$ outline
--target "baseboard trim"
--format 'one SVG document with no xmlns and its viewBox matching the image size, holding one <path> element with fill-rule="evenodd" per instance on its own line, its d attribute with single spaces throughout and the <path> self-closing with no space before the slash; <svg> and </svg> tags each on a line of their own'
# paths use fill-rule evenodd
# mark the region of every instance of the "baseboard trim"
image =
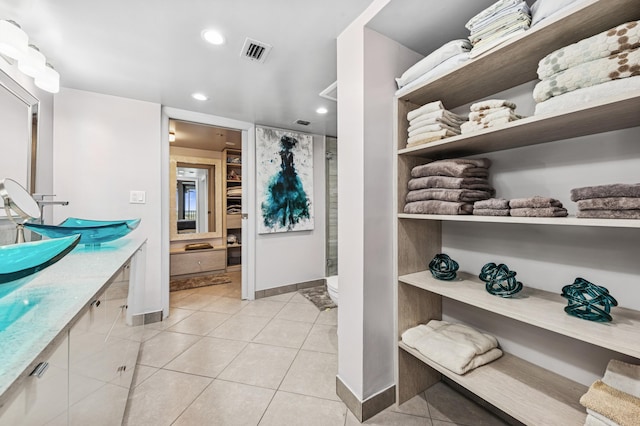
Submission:
<svg viewBox="0 0 640 426">
<path fill-rule="evenodd" d="M 306 288 L 308 288 L 323 285 L 325 284 L 325 279 L 324 278 L 320 279 L 314 280 L 282 286 L 263 290 L 259 290 L 255 292 L 255 299 L 263 298 L 291 292 Z"/>
<path fill-rule="evenodd" d="M 338 395 L 348 408 L 361 423 L 369 419 L 395 403 L 396 388 L 394 384 L 388 388 L 369 398 L 364 401 L 360 401 L 342 381 L 340 377 L 336 376 L 336 391 Z"/>
<path fill-rule="evenodd" d="M 163 317 L 163 313 L 161 309 L 161 311 L 152 312 L 143 314 L 133 315 L 132 318 L 132 326 L 138 326 L 162 321 Z"/>
</svg>

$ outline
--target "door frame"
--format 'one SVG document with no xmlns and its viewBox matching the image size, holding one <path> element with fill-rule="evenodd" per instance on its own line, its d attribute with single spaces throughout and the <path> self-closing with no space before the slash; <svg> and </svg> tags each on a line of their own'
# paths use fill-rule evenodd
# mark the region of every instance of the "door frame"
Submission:
<svg viewBox="0 0 640 426">
<path fill-rule="evenodd" d="M 161 286 L 163 313 L 163 317 L 168 317 L 169 313 L 170 239 L 169 210 L 170 199 L 169 188 L 169 165 L 170 161 L 169 146 L 169 120 L 174 119 L 238 130 L 242 132 L 242 179 L 249 185 L 243 185 L 242 208 L 242 298 L 250 300 L 255 299 L 255 221 L 252 214 L 255 210 L 255 153 L 255 127 L 252 123 L 186 110 L 163 106 L 161 112 L 161 179 L 163 183 L 161 189 Z"/>
</svg>

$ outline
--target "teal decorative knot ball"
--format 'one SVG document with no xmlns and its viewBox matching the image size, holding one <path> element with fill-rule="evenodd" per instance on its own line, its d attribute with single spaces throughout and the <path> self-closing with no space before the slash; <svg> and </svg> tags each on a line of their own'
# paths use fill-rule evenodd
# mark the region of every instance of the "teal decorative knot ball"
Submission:
<svg viewBox="0 0 640 426">
<path fill-rule="evenodd" d="M 618 303 L 614 297 L 610 295 L 608 289 L 604 287 L 596 285 L 582 278 L 579 277 L 575 279 L 573 284 L 564 286 L 561 295 L 568 300 L 568 304 L 564 309 L 567 314 L 583 319 L 598 322 L 607 322 L 613 320 L 610 314 L 611 306 L 617 306 Z"/>
<path fill-rule="evenodd" d="M 445 280 L 450 281 L 456 278 L 456 273 L 459 268 L 458 263 L 452 259 L 447 255 L 443 253 L 434 255 L 436 256 L 431 260 L 429 264 L 429 268 L 434 278 L 441 280 Z"/>
<path fill-rule="evenodd" d="M 522 290 L 523 284 L 515 279 L 516 272 L 511 270 L 504 264 L 487 263 L 483 266 L 479 275 L 480 279 L 485 282 L 485 287 L 488 293 L 502 297 L 510 297 Z"/>
</svg>

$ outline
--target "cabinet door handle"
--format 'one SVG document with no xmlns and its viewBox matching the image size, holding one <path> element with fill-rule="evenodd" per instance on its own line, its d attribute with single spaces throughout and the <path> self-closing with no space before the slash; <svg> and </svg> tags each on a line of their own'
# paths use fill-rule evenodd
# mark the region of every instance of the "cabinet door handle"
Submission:
<svg viewBox="0 0 640 426">
<path fill-rule="evenodd" d="M 34 376 L 38 378 L 40 378 L 44 375 L 47 370 L 49 366 L 49 362 L 40 362 L 30 374 L 30 376 Z"/>
<path fill-rule="evenodd" d="M 100 306 L 101 302 L 100 300 L 94 300 L 91 304 L 91 306 L 98 307 Z"/>
</svg>

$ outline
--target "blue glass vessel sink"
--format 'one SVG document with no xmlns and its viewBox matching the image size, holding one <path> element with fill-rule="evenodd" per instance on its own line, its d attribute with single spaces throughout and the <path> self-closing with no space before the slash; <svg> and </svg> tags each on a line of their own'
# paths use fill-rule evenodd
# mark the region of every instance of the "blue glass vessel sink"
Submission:
<svg viewBox="0 0 640 426">
<path fill-rule="evenodd" d="M 28 222 L 23 225 L 32 231 L 44 236 L 51 238 L 57 238 L 64 237 L 75 234 L 81 234 L 80 243 L 95 245 L 115 240 L 128 234 L 139 225 L 141 219 L 124 220 L 114 221 L 100 221 L 75 218 L 68 218 L 58 225 L 46 225 Z"/>
<path fill-rule="evenodd" d="M 79 234 L 62 238 L 24 243 L 4 246 L 0 246 L 0 284 L 10 282 L 33 274 L 53 264 L 64 257 L 67 254 L 80 242 Z"/>
</svg>

